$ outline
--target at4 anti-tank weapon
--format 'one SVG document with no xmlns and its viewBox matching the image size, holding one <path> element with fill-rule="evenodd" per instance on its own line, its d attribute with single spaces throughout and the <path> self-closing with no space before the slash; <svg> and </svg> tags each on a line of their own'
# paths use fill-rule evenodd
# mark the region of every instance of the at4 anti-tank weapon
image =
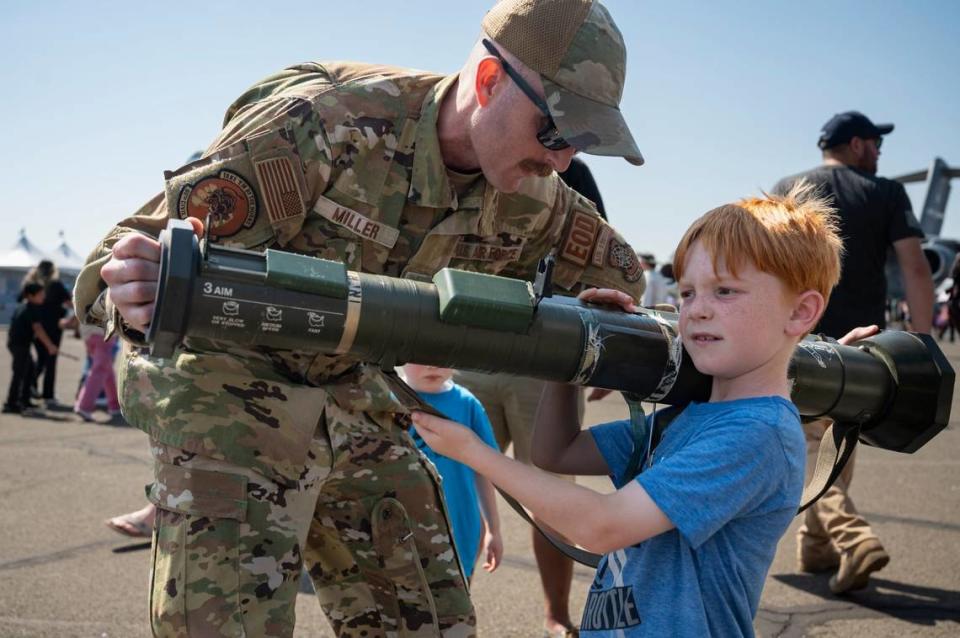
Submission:
<svg viewBox="0 0 960 638">
<path fill-rule="evenodd" d="M 699 373 L 683 353 L 675 314 L 646 311 L 635 314 L 549 295 L 550 261 L 545 262 L 535 287 L 524 281 L 448 269 L 437 272 L 432 284 L 348 271 L 342 263 L 272 250 L 260 253 L 199 243 L 190 224 L 174 219 L 161 234 L 161 262 L 156 305 L 147 337 L 154 357 L 171 357 L 182 340 L 194 337 L 244 345 L 345 354 L 388 368 L 407 362 L 512 374 L 619 390 L 629 397 L 632 415 L 642 399 L 677 405 L 709 397 L 710 378 Z M 928 336 L 888 330 L 850 346 L 810 338 L 799 343 L 791 362 L 792 399 L 803 416 L 831 416 L 836 422 L 823 438 L 813 477 L 803 495 L 803 509 L 816 500 L 839 474 L 858 441 L 899 452 L 915 452 L 948 424 L 955 373 L 935 342 Z M 560 550 L 584 564 L 596 566 L 599 557 L 567 544 L 540 530 Z M 525 511 L 506 494 L 507 500 L 527 518 Z"/>
<path fill-rule="evenodd" d="M 511 374 L 620 390 L 646 400 L 676 405 L 708 398 L 710 381 L 684 355 L 673 314 L 649 311 L 633 314 L 572 299 L 537 296 L 528 282 L 449 269 L 442 270 L 428 283 L 348 271 L 342 263 L 272 250 L 260 253 L 199 243 L 190 225 L 175 219 L 161 235 L 162 252 L 158 296 L 148 336 L 153 356 L 170 357 L 184 338 L 197 337 L 248 345 L 345 354 L 386 367 L 408 362 Z M 791 363 L 792 399 L 803 416 L 828 416 L 841 423 L 855 424 L 860 441 L 900 452 L 914 452 L 948 424 L 955 373 L 934 340 L 925 335 L 888 331 L 849 346 L 809 338 L 798 345 Z"/>
</svg>

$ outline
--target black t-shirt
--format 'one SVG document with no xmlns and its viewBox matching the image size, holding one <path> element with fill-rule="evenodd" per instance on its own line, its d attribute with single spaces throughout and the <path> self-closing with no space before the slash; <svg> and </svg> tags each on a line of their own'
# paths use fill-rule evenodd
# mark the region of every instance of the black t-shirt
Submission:
<svg viewBox="0 0 960 638">
<path fill-rule="evenodd" d="M 62 331 L 59 325 L 59 320 L 67 315 L 67 310 L 63 305 L 71 299 L 70 292 L 60 280 L 53 280 L 48 283 L 45 289 L 45 300 L 41 307 L 41 323 L 53 341 L 58 344 Z"/>
<path fill-rule="evenodd" d="M 873 324 L 883 327 L 887 284 L 884 270 L 888 248 L 892 243 L 904 238 L 924 236 L 916 219 L 903 185 L 896 181 L 874 176 L 847 166 L 824 165 L 803 173 L 782 179 L 774 187 L 774 193 L 784 195 L 795 182 L 802 178 L 817 186 L 822 195 L 831 198 L 839 217 L 840 234 L 844 244 L 841 278 L 831 297 L 824 315 L 815 331 L 838 339 L 854 327 Z"/>
<path fill-rule="evenodd" d="M 7 345 L 11 347 L 20 346 L 29 346 L 33 340 L 33 323 L 40 322 L 41 312 L 41 306 L 29 303 L 24 301 L 16 306 L 11 319 L 8 331 Z"/>
<path fill-rule="evenodd" d="M 571 188 L 593 202 L 602 218 L 606 221 L 607 217 L 601 195 L 591 172 L 586 164 L 578 158 L 573 157 L 567 170 L 559 174 L 560 178 Z"/>
</svg>

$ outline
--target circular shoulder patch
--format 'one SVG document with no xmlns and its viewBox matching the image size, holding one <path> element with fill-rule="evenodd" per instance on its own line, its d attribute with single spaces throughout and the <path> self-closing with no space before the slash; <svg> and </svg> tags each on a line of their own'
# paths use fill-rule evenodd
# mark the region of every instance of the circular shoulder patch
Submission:
<svg viewBox="0 0 960 638">
<path fill-rule="evenodd" d="M 608 261 L 609 265 L 620 270 L 625 280 L 630 283 L 638 281 L 642 276 L 643 272 L 635 252 L 628 244 L 619 242 L 615 239 L 611 239 L 608 250 Z"/>
<path fill-rule="evenodd" d="M 232 171 L 222 170 L 215 175 L 204 177 L 195 183 L 183 186 L 180 191 L 177 204 L 177 213 L 180 218 L 195 217 L 205 222 L 209 219 L 210 226 L 209 233 L 215 237 L 231 237 L 242 229 L 252 227 L 256 219 L 257 211 L 256 195 L 247 180 Z"/>
</svg>

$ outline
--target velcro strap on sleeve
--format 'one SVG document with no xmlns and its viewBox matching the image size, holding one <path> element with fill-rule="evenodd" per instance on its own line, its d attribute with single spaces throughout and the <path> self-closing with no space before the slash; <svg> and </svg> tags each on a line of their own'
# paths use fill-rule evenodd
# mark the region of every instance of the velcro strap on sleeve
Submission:
<svg viewBox="0 0 960 638">
<path fill-rule="evenodd" d="M 242 521 L 246 519 L 247 499 L 246 492 L 247 478 L 241 475 L 190 468 L 156 461 L 156 480 L 150 487 L 148 494 L 149 500 L 161 508 L 186 514 L 216 518 L 227 518 Z"/>
</svg>

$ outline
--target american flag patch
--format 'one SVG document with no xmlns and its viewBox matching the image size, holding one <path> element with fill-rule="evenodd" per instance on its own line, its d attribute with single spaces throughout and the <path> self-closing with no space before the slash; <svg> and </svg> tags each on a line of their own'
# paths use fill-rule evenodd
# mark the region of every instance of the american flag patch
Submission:
<svg viewBox="0 0 960 638">
<path fill-rule="evenodd" d="M 276 157 L 263 160 L 255 163 L 255 168 L 264 204 L 271 222 L 279 222 L 287 219 L 305 214 L 305 209 L 299 183 L 293 169 L 291 160 L 286 157 Z"/>
</svg>

